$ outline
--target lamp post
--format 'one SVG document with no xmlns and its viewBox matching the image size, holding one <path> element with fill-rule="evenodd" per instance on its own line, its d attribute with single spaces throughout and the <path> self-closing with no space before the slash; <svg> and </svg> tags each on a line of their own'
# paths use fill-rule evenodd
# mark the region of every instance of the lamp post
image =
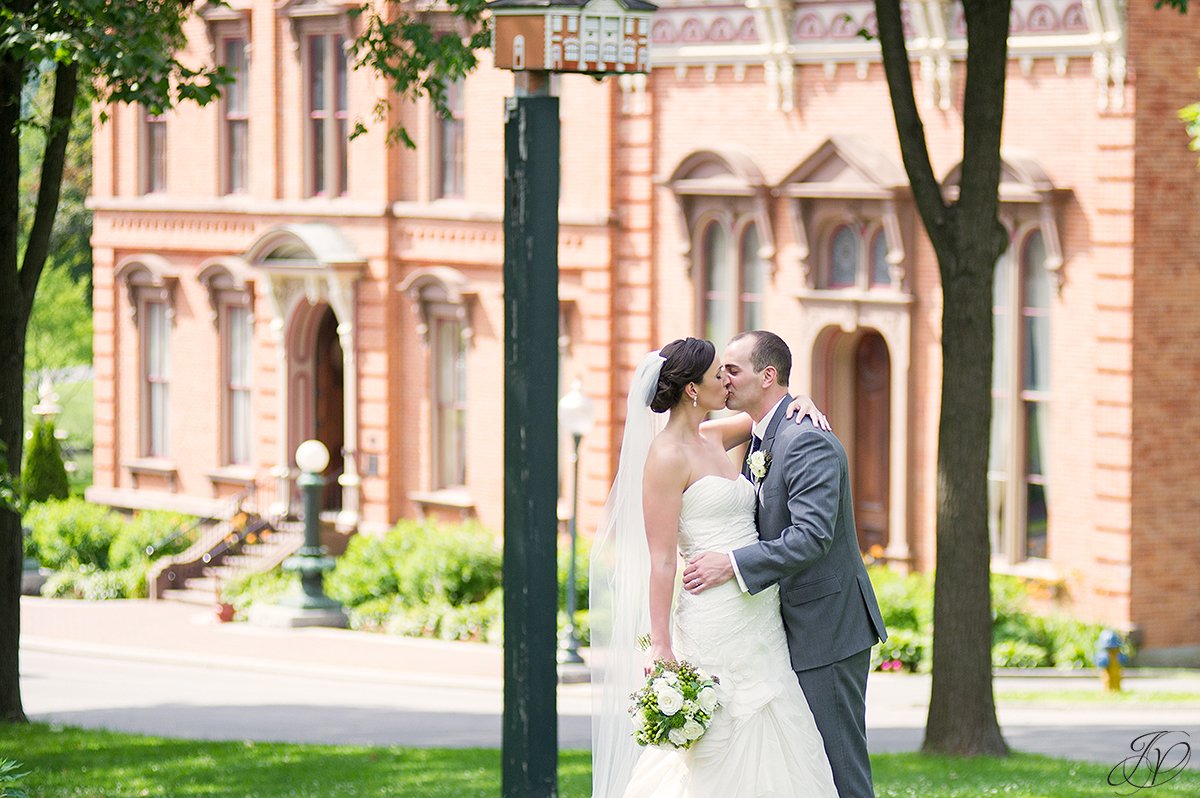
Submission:
<svg viewBox="0 0 1200 798">
<path fill-rule="evenodd" d="M 288 625 L 346 626 L 346 616 L 340 603 L 326 596 L 323 591 L 323 575 L 335 566 L 334 558 L 327 556 L 326 550 L 320 543 L 320 499 L 325 480 L 321 474 L 329 464 L 329 453 L 324 444 L 316 440 L 306 440 L 296 449 L 295 460 L 301 473 L 296 482 L 303 489 L 304 520 L 304 545 L 283 563 L 284 570 L 300 573 L 301 592 L 280 600 L 280 605 L 297 612 Z"/>
<path fill-rule="evenodd" d="M 577 582 L 576 565 L 578 528 L 577 520 L 579 489 L 579 451 L 582 438 L 591 431 L 594 419 L 594 406 L 589 397 L 583 392 L 581 380 L 575 379 L 568 394 L 563 396 L 558 405 L 558 416 L 561 429 L 571 435 L 573 443 L 571 463 L 573 470 L 571 512 L 569 523 L 570 545 L 570 557 L 567 576 L 566 595 L 567 628 L 558 655 L 558 662 L 579 664 L 584 662 L 578 651 L 579 643 L 576 623 L 577 601 Z"/>
</svg>

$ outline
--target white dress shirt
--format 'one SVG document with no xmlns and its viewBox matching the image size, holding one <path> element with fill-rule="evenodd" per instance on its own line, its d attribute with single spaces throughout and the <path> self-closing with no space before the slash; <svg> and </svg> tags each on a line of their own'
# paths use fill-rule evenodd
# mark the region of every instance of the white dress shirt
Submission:
<svg viewBox="0 0 1200 798">
<path fill-rule="evenodd" d="M 765 435 L 772 419 L 782 403 L 787 398 L 786 395 L 778 401 L 771 408 L 759 421 L 755 422 L 752 428 L 752 435 L 756 437 L 761 441 L 765 441 Z M 729 557 L 734 575 L 742 592 L 748 592 L 747 587 L 740 573 L 736 559 L 731 551 Z"/>
</svg>

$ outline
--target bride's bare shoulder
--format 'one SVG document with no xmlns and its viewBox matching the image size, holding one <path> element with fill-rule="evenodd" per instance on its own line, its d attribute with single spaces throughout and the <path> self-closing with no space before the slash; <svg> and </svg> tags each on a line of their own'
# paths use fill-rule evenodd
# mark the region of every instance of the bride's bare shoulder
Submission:
<svg viewBox="0 0 1200 798">
<path fill-rule="evenodd" d="M 646 459 L 646 475 L 663 484 L 673 484 L 677 482 L 681 485 L 686 485 L 690 474 L 690 460 L 686 447 L 680 442 L 668 435 L 659 434 L 652 442 Z"/>
</svg>

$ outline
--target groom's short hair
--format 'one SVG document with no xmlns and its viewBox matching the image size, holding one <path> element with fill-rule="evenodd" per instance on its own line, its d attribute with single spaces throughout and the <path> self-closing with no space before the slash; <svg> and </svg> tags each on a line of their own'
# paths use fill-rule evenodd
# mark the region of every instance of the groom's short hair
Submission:
<svg viewBox="0 0 1200 798">
<path fill-rule="evenodd" d="M 771 332 L 763 330 L 740 332 L 732 339 L 731 343 L 747 337 L 754 337 L 754 343 L 750 356 L 751 365 L 756 373 L 763 371 L 767 366 L 773 366 L 776 371 L 778 384 L 787 387 L 789 383 L 792 360 L 790 349 L 784 341 L 777 335 Z"/>
</svg>

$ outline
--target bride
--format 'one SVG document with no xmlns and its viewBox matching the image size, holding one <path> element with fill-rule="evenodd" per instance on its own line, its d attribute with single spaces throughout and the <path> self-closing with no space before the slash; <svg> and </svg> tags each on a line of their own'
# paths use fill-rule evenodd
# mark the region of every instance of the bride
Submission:
<svg viewBox="0 0 1200 798">
<path fill-rule="evenodd" d="M 593 715 L 593 798 L 825 798 L 837 795 L 823 743 L 790 662 L 776 586 L 754 595 L 742 593 L 733 580 L 696 595 L 675 589 L 678 558 L 701 550 L 726 552 L 757 541 L 755 485 L 741 477 L 725 451 L 750 439 L 750 419 L 744 416 L 702 423 L 707 413 L 725 408 L 726 393 L 713 343 L 688 337 L 673 342 L 643 359 L 632 382 L 618 470 L 592 554 L 591 579 L 592 659 L 595 705 Z M 707 734 L 686 752 L 637 746 L 632 737 L 630 694 L 644 682 L 646 660 L 678 658 L 694 664 L 701 673 L 717 675 L 719 704 Z M 652 642 L 649 657 L 638 649 L 637 638 L 649 632 Z"/>
</svg>

